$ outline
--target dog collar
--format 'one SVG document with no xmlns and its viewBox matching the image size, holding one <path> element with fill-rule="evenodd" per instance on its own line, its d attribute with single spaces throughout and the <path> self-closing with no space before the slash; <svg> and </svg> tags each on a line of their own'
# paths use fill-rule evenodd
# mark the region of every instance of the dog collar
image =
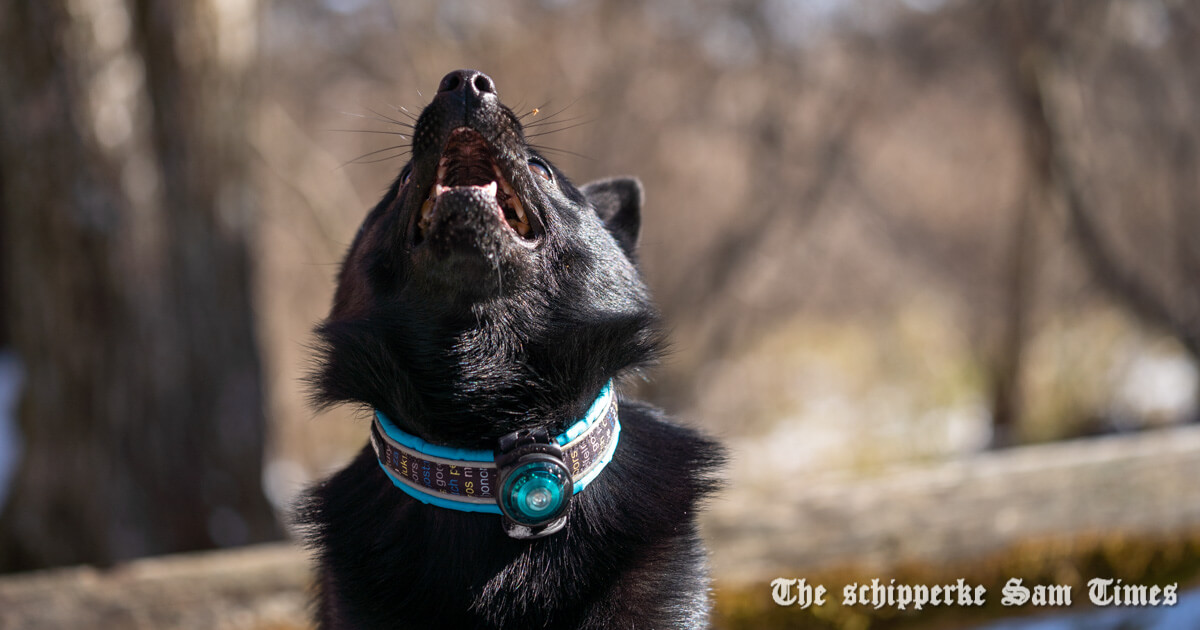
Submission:
<svg viewBox="0 0 1200 630">
<path fill-rule="evenodd" d="M 396 487 L 423 503 L 457 511 L 502 514 L 506 516 L 506 530 L 511 536 L 521 538 L 535 537 L 556 531 L 563 525 L 524 525 L 526 531 L 515 532 L 507 521 L 511 516 L 511 505 L 501 510 L 501 503 L 506 500 L 502 488 L 503 478 L 516 463 L 514 450 L 537 451 L 534 459 L 547 459 L 560 466 L 569 477 L 571 492 L 561 500 L 567 501 L 593 481 L 610 461 L 618 443 L 620 431 L 616 399 L 610 380 L 595 399 L 584 418 L 577 421 L 561 434 L 550 439 L 545 431 L 525 431 L 503 436 L 496 451 L 452 448 L 433 444 L 399 429 L 385 414 L 376 409 L 371 434 L 371 442 L 381 467 Z"/>
</svg>

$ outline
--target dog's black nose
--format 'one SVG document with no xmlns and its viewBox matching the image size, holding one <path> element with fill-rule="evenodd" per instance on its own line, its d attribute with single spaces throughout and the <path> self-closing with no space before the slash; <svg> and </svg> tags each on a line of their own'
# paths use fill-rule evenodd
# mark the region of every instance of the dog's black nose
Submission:
<svg viewBox="0 0 1200 630">
<path fill-rule="evenodd" d="M 450 72 L 441 80 L 438 90 L 438 94 L 456 92 L 460 90 L 477 97 L 486 94 L 496 94 L 495 82 L 488 76 L 476 70 L 463 69 Z"/>
</svg>

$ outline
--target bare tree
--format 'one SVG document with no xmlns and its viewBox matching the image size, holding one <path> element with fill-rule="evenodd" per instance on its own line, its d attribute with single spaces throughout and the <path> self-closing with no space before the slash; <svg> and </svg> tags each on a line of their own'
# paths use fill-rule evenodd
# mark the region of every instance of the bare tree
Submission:
<svg viewBox="0 0 1200 630">
<path fill-rule="evenodd" d="M 260 487 L 264 426 L 259 368 L 250 299 L 247 241 L 253 229 L 253 199 L 247 172 L 246 122 L 253 101 L 255 3 L 139 0 L 11 2 L 0 11 L 0 197 L 5 325 L 28 376 L 19 416 L 25 454 L 0 522 L 0 571 L 82 562 L 109 563 L 133 556 L 261 541 L 279 536 L 278 528 Z"/>
<path fill-rule="evenodd" d="M 1048 282 L 1042 267 L 1055 227 L 1064 225 L 1068 241 L 1095 284 L 1142 321 L 1175 337 L 1196 358 L 1200 333 L 1200 208 L 1194 183 L 1197 177 L 1195 112 L 1200 101 L 1200 84 L 1186 68 L 1196 53 L 1197 12 L 1191 7 L 1118 1 L 1053 3 L 1028 0 L 1017 2 L 963 3 L 949 6 L 942 14 L 908 20 L 892 35 L 892 50 L 909 64 L 913 76 L 947 74 L 972 45 L 983 49 L 980 67 L 994 69 L 1007 108 L 1019 130 L 1020 171 L 1015 205 L 996 210 L 1006 216 L 1009 229 L 996 237 L 1003 244 L 1003 264 L 991 282 L 998 290 L 987 311 L 975 315 L 984 320 L 979 351 L 985 368 L 996 447 L 1015 443 L 1025 400 L 1026 347 L 1038 328 L 1034 312 L 1062 308 L 1062 304 L 1044 304 L 1038 289 Z M 1166 25 L 1153 42 L 1137 42 L 1121 30 L 1139 22 Z M 1164 15 L 1146 16 L 1133 13 L 1162 9 Z M 933 234 L 917 235 L 920 240 L 933 241 Z M 945 261 L 935 251 L 929 262 Z"/>
<path fill-rule="evenodd" d="M 1141 46 L 1124 40 L 1116 30 L 1128 27 L 1129 11 L 1150 10 L 1148 5 L 1124 2 L 1047 3 L 1030 1 L 995 3 L 996 45 L 1008 90 L 1021 127 L 1028 186 L 1019 225 L 1029 224 L 1028 207 L 1044 215 L 1059 207 L 1075 248 L 1096 283 L 1139 319 L 1174 336 L 1193 357 L 1200 360 L 1200 212 L 1195 185 L 1198 173 L 1194 113 L 1200 102 L 1200 84 L 1187 69 L 1197 50 L 1194 43 L 1198 12 L 1182 5 L 1162 8 L 1169 30 L 1157 46 Z M 1023 320 L 1021 289 L 1037 265 L 1030 255 L 1014 250 L 1012 282 L 1014 310 L 1006 319 L 1012 334 L 1006 335 L 1002 383 L 1018 383 Z M 996 425 L 1011 424 L 1016 414 L 996 414 Z M 1026 233 L 1013 238 L 1014 249 L 1034 240 Z M 1105 104 L 1118 101 L 1121 112 Z"/>
<path fill-rule="evenodd" d="M 1149 10 L 1134 3 L 1110 3 L 1098 6 L 1083 2 L 1073 22 L 1079 26 L 1058 37 L 1037 42 L 1047 52 L 1037 56 L 1037 81 L 1030 83 L 1028 97 L 1039 106 L 1028 128 L 1047 146 L 1046 180 L 1061 199 L 1069 228 L 1084 262 L 1104 289 L 1143 321 L 1175 337 L 1194 359 L 1200 362 L 1200 195 L 1197 191 L 1200 143 L 1196 114 L 1200 105 L 1200 81 L 1192 68 L 1200 47 L 1196 44 L 1200 21 L 1200 8 L 1186 3 L 1159 6 L 1167 32 L 1159 34 L 1161 42 L 1130 42 L 1111 37 L 1100 43 L 1085 35 L 1084 27 L 1102 28 L 1115 11 Z M 1086 94 L 1085 106 L 1073 111 L 1054 92 L 1057 85 Z M 1121 176 L 1131 170 L 1140 174 L 1140 182 Z M 1137 94 L 1136 99 L 1123 100 L 1121 95 Z M 1128 110 L 1115 112 L 1114 101 Z"/>
</svg>

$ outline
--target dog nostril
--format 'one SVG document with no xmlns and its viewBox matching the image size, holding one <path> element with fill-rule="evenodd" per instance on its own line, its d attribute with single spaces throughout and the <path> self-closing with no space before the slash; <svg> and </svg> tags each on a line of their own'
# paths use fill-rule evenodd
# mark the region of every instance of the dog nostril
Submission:
<svg viewBox="0 0 1200 630">
<path fill-rule="evenodd" d="M 449 92 L 457 90 L 461 84 L 460 72 L 456 71 L 445 76 L 441 81 L 438 90 L 439 93 L 444 92 Z"/>
<path fill-rule="evenodd" d="M 496 92 L 494 84 L 490 77 L 484 74 L 480 73 L 474 78 L 473 83 L 476 89 L 481 93 L 494 93 Z"/>
<path fill-rule="evenodd" d="M 495 82 L 487 75 L 478 71 L 465 69 L 454 71 L 446 75 L 441 81 L 438 88 L 438 93 L 453 92 L 464 90 L 479 95 L 496 94 Z"/>
</svg>

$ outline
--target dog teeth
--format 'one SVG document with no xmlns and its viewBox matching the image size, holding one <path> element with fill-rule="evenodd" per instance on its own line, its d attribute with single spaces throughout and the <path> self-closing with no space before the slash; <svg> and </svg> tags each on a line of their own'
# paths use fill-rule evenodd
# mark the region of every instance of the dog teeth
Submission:
<svg viewBox="0 0 1200 630">
<path fill-rule="evenodd" d="M 531 229 L 528 223 L 518 221 L 514 219 L 510 219 L 506 221 L 509 227 L 522 236 L 526 236 Z"/>
<path fill-rule="evenodd" d="M 422 231 L 427 230 L 432 221 L 433 207 L 438 197 L 447 192 L 457 189 L 476 189 L 484 193 L 496 203 L 502 219 L 511 229 L 522 237 L 528 237 L 533 231 L 529 217 L 518 195 L 510 183 L 505 179 L 498 166 L 493 163 L 494 180 L 484 185 L 447 186 L 442 183 L 447 175 L 449 163 L 444 157 L 438 164 L 435 182 L 428 197 L 421 205 L 418 226 Z"/>
<path fill-rule="evenodd" d="M 418 228 L 423 232 L 427 230 L 431 221 L 432 209 L 434 201 L 432 195 L 423 202 L 423 203 L 420 209 L 420 219 L 418 223 Z"/>
</svg>

